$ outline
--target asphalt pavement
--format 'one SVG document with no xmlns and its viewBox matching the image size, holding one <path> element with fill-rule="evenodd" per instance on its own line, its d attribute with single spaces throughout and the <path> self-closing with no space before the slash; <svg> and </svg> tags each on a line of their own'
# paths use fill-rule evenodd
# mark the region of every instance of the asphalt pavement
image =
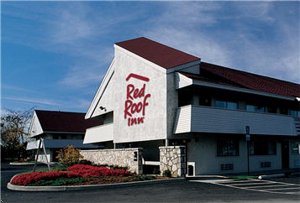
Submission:
<svg viewBox="0 0 300 203">
<path fill-rule="evenodd" d="M 81 191 L 49 192 L 21 192 L 8 190 L 6 186 L 7 183 L 13 175 L 32 168 L 33 167 L 12 167 L 8 166 L 1 169 L 1 200 L 5 203 L 21 203 L 25 202 L 36 203 L 74 203 L 78 202 L 82 203 L 89 202 L 168 202 L 250 202 L 270 202 L 275 203 L 296 202 L 300 202 L 300 195 L 294 194 L 280 194 L 246 190 L 209 183 L 197 182 L 190 182 L 185 180 L 168 183 L 157 183 L 150 185 L 125 186 L 113 188 L 106 188 Z"/>
</svg>

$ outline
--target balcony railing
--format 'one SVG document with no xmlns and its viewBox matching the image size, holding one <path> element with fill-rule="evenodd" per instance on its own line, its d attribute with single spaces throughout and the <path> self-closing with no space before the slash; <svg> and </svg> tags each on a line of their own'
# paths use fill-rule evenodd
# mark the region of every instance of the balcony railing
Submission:
<svg viewBox="0 0 300 203">
<path fill-rule="evenodd" d="M 109 123 L 111 124 L 106 124 L 90 128 L 87 129 L 85 135 L 83 143 L 85 144 L 90 143 L 104 142 L 108 141 L 112 141 L 113 139 L 113 123 Z"/>
<path fill-rule="evenodd" d="M 245 134 L 245 126 L 250 126 L 251 134 L 272 135 L 277 135 L 296 136 L 296 131 L 294 118 L 290 116 L 274 114 L 271 114 L 233 110 L 222 109 L 200 106 L 186 105 L 188 106 L 179 107 L 177 113 L 175 124 L 174 132 L 175 134 L 184 133 L 194 132 L 205 133 L 220 133 L 241 134 Z"/>
</svg>

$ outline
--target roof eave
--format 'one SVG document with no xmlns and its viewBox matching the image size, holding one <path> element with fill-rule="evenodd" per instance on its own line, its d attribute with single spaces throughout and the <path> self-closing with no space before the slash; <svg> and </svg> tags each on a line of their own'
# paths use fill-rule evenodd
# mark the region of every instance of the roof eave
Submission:
<svg viewBox="0 0 300 203">
<path fill-rule="evenodd" d="M 195 85 L 208 87 L 232 91 L 245 93 L 252 94 L 269 97 L 286 100 L 291 101 L 295 101 L 297 97 L 293 97 L 280 95 L 267 92 L 260 91 L 244 88 L 227 85 L 221 84 L 219 84 L 203 81 L 193 79 L 193 81 L 192 85 Z"/>
</svg>

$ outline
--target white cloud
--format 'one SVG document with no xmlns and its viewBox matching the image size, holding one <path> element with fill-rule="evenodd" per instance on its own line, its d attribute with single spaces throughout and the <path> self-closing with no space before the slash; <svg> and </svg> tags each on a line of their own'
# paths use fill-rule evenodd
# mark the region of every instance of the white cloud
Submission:
<svg viewBox="0 0 300 203">
<path fill-rule="evenodd" d="M 34 98 L 30 97 L 32 98 L 24 97 L 7 97 L 5 96 L 1 98 L 4 100 L 10 100 L 16 102 L 22 102 L 34 104 L 39 104 L 53 106 L 59 106 L 59 103 L 56 101 L 50 100 L 50 99 Z"/>
<path fill-rule="evenodd" d="M 22 4 L 17 3 L 10 9 L 4 9 L 4 15 L 8 15 L 13 19 L 20 19 L 23 24 L 13 24 L 4 23 L 3 40 L 9 42 L 28 46 L 35 49 L 63 55 L 72 60 L 67 70 L 61 71 L 63 73 L 54 86 L 61 88 L 64 93 L 69 94 L 72 90 L 85 93 L 76 95 L 77 102 L 73 105 L 60 97 L 57 102 L 41 98 L 11 97 L 6 99 L 18 101 L 42 103 L 46 105 L 57 105 L 68 108 L 85 108 L 90 102 L 82 98 L 95 92 L 98 85 L 109 64 L 113 57 L 113 39 L 125 39 L 139 34 L 200 57 L 205 61 L 291 81 L 300 82 L 300 54 L 299 39 L 300 29 L 299 22 L 291 23 L 284 12 L 277 12 L 273 2 L 167 2 L 148 3 L 157 6 L 158 10 L 148 11 L 147 3 L 139 3 L 132 6 L 127 2 L 124 8 L 118 3 L 101 3 L 88 4 L 81 2 L 58 2 L 44 6 L 38 3 L 27 2 Z M 66 100 L 74 101 L 74 96 Z M 23 92 L 15 87 L 14 91 Z M 280 7 L 281 11 L 285 11 L 285 7 Z M 52 94 L 51 98 L 58 97 Z M 105 4 L 104 8 L 100 7 Z"/>
<path fill-rule="evenodd" d="M 93 24 L 88 20 L 89 9 L 83 4 L 79 4 L 79 6 L 66 7 L 59 9 L 55 11 L 56 15 L 56 19 L 51 26 L 51 29 L 49 29 L 49 36 L 52 41 L 51 43 L 63 45 L 63 44 L 76 43 L 80 42 L 80 40 L 88 39 L 88 38 L 92 37 L 95 32 Z"/>
<path fill-rule="evenodd" d="M 214 26 L 219 20 L 219 16 L 214 14 L 221 10 L 221 5 L 210 2 L 176 2 L 174 3 L 169 3 L 166 8 L 164 13 L 151 21 L 156 22 L 153 27 L 147 28 L 142 34 L 148 37 L 173 47 L 200 57 L 205 61 L 215 62 L 221 64 L 228 64 L 231 59 L 231 51 L 222 46 L 219 42 L 201 30 L 202 26 L 204 31 L 208 27 Z"/>
<path fill-rule="evenodd" d="M 294 26 L 291 22 L 287 22 L 283 13 L 277 14 L 274 10 L 273 2 L 260 2 L 254 3 L 248 2 L 242 3 L 238 2 L 232 3 L 222 2 L 217 4 L 209 2 L 187 2 L 185 3 L 170 3 L 165 10 L 165 12 L 152 20 L 155 24 L 143 32 L 144 35 L 166 44 L 200 57 L 204 61 L 248 71 L 289 81 L 300 82 L 300 72 L 299 68 L 300 52 L 299 42 L 300 24 Z M 224 13 L 226 5 L 233 13 Z M 277 19 L 282 19 L 279 23 Z"/>
<path fill-rule="evenodd" d="M 204 61 L 208 61 L 215 62 L 221 64 L 228 64 L 230 60 L 230 51 L 226 49 L 216 42 L 208 37 L 200 33 L 192 31 L 181 30 L 177 30 L 174 28 L 166 28 L 147 32 L 145 35 L 162 43 L 178 49 L 202 58 Z"/>
<path fill-rule="evenodd" d="M 86 64 L 79 65 L 77 64 L 71 67 L 70 67 L 67 73 L 64 77 L 59 83 L 60 83 L 69 87 L 70 88 L 71 87 L 76 89 L 80 89 L 80 88 L 89 86 L 89 85 L 99 81 L 102 77 L 103 72 L 100 67 L 100 64 L 99 66 L 95 66 L 91 65 L 88 67 L 86 67 Z"/>
</svg>

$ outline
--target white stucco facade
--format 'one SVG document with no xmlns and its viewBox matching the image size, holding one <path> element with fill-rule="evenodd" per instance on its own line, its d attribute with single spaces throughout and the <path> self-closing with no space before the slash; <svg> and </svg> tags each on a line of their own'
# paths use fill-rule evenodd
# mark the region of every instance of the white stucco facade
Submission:
<svg viewBox="0 0 300 203">
<path fill-rule="evenodd" d="M 300 132 L 297 127 L 298 119 L 284 111 L 290 108 L 298 111 L 294 96 L 277 94 L 244 87 L 230 83 L 225 80 L 218 81 L 218 77 L 207 77 L 211 75 L 200 75 L 202 61 L 198 60 L 192 61 L 169 68 L 158 65 L 156 56 L 152 58 L 151 52 L 149 60 L 135 53 L 137 47 L 127 48 L 114 44 L 114 58 L 94 98 L 86 115 L 86 119 L 98 119 L 103 121 L 103 125 L 87 129 L 83 143 L 99 143 L 110 142 L 115 147 L 138 147 L 145 146 L 145 154 L 149 155 L 152 151 L 159 154 L 158 148 L 163 146 L 167 147 L 171 145 L 184 146 L 186 151 L 185 165 L 193 167 L 193 175 L 204 174 L 247 173 L 247 143 L 245 139 L 245 127 L 249 126 L 251 130 L 251 139 L 249 143 L 252 153 L 249 157 L 250 171 L 276 170 L 300 167 L 299 154 L 291 151 L 299 136 Z M 219 138 L 226 139 L 234 138 L 235 142 L 232 146 L 218 146 Z M 263 151 L 258 150 L 259 142 L 267 142 L 270 149 Z M 262 112 L 250 112 L 247 107 L 256 108 L 260 105 L 265 105 Z M 225 105 L 233 105 L 232 110 Z M 218 106 L 218 102 L 225 106 Z M 143 160 L 146 161 L 160 161 L 156 160 Z M 277 106 L 272 106 L 273 101 Z"/>
<path fill-rule="evenodd" d="M 175 72 L 167 72 L 167 70 L 132 53 L 116 45 L 115 46 L 115 54 L 114 59 L 96 95 L 85 118 L 92 118 L 106 114 L 113 110 L 113 143 L 122 143 L 165 139 L 172 136 L 173 132 L 173 122 L 175 115 L 175 108 L 177 108 L 177 102 L 176 81 Z M 127 115 L 125 119 L 125 107 L 128 94 L 132 97 L 134 97 L 134 91 L 142 91 L 140 95 L 136 98 L 131 98 L 132 105 L 145 105 L 140 112 L 136 112 L 130 117 Z M 83 143 L 91 143 L 101 141 L 101 137 L 92 139 L 88 131 L 87 137 Z M 145 77 L 146 81 L 129 76 L 134 75 Z M 103 141 L 108 141 L 106 132 L 102 133 Z M 196 66 L 191 63 L 191 70 L 194 70 Z M 132 89 L 126 89 L 130 86 L 135 89 L 128 93 Z M 105 108 L 107 110 L 101 110 L 101 107 Z M 127 77 L 130 77 L 127 82 Z M 141 119 L 140 124 L 138 119 Z M 135 125 L 135 118 L 137 123 Z M 133 124 L 127 124 L 132 122 Z M 182 67 L 177 68 L 182 69 Z"/>
</svg>

